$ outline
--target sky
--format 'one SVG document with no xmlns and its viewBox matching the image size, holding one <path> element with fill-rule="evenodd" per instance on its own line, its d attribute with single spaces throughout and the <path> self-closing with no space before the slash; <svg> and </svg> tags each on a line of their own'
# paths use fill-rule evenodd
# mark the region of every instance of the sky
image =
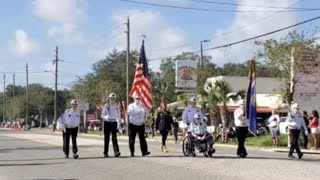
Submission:
<svg viewBox="0 0 320 180">
<path fill-rule="evenodd" d="M 126 50 L 126 25 L 127 17 L 130 17 L 131 50 L 139 49 L 141 45 L 142 35 L 146 35 L 145 46 L 147 58 L 151 59 L 149 67 L 158 72 L 161 61 L 152 59 L 177 55 L 186 51 L 199 51 L 201 40 L 210 40 L 210 42 L 202 44 L 204 48 L 212 47 L 229 43 L 262 34 L 318 16 L 320 11 L 276 12 L 285 8 L 320 8 L 320 2 L 316 0 L 210 0 L 204 2 L 198 2 L 190 0 L 134 0 L 140 2 L 161 4 L 165 5 L 224 10 L 219 12 L 168 8 L 133 3 L 115 0 L 7 0 L 1 0 L 0 5 L 0 20 L 1 24 L 0 33 L 0 91 L 3 91 L 3 74 L 6 74 L 6 84 L 12 84 L 14 71 L 16 75 L 16 85 L 26 85 L 25 67 L 27 62 L 29 67 L 29 83 L 39 83 L 52 88 L 54 87 L 54 66 L 52 61 L 55 57 L 55 47 L 59 46 L 58 81 L 58 89 L 70 88 L 76 79 L 92 71 L 91 66 L 115 48 L 119 50 Z M 259 48 L 252 41 L 212 51 L 205 51 L 203 55 L 211 55 L 213 63 L 220 65 L 230 62 L 235 63 L 240 63 L 252 58 Z M 320 21 L 318 20 L 289 30 L 307 30 L 318 25 Z M 283 37 L 288 31 L 283 32 L 255 40 L 275 39 Z M 209 1 L 234 3 L 236 5 L 228 5 L 208 3 Z"/>
</svg>

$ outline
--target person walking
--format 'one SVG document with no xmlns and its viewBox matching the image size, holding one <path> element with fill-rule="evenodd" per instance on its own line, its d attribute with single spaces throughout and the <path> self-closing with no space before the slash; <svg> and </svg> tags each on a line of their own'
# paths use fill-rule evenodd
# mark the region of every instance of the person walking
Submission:
<svg viewBox="0 0 320 180">
<path fill-rule="evenodd" d="M 319 122 L 319 115 L 317 110 L 313 110 L 312 113 L 313 117 L 308 121 L 310 121 L 310 125 L 312 137 L 313 143 L 313 147 L 311 147 L 311 150 L 316 150 L 318 147 L 318 142 L 319 128 L 318 130 Z"/>
<path fill-rule="evenodd" d="M 119 157 L 121 154 L 119 150 L 118 142 L 117 137 L 117 132 L 120 128 L 121 123 L 121 119 L 119 106 L 116 102 L 116 94 L 114 93 L 110 93 L 108 97 L 108 103 L 105 104 L 102 112 L 101 116 L 104 121 L 104 156 L 105 158 L 109 157 L 108 153 L 110 137 L 110 133 L 112 136 L 112 141 L 114 153 L 115 157 Z"/>
<path fill-rule="evenodd" d="M 305 130 L 303 126 L 301 129 L 301 132 L 303 140 L 303 147 L 304 149 L 308 149 L 309 137 L 307 135 L 306 136 L 304 132 L 307 131 L 308 131 L 308 134 L 312 133 L 311 132 L 311 130 L 309 126 L 309 117 L 306 111 L 303 111 L 303 117 L 306 127 L 306 128 Z"/>
<path fill-rule="evenodd" d="M 239 105 L 239 106 L 234 112 L 234 120 L 236 128 L 236 133 L 238 141 L 238 145 L 237 152 L 238 157 L 240 157 L 244 158 L 247 156 L 247 152 L 244 143 L 245 145 L 245 141 L 248 134 L 248 121 L 247 117 L 244 116 L 244 100 L 240 100 Z"/>
<path fill-rule="evenodd" d="M 145 156 L 151 154 L 148 150 L 148 148 L 145 136 L 145 122 L 146 114 L 148 113 L 148 109 L 140 102 L 141 100 L 141 95 L 139 94 L 135 94 L 134 97 L 135 102 L 130 104 L 128 107 L 127 113 L 129 117 L 129 126 L 128 130 L 129 138 L 129 146 L 131 154 L 131 157 L 134 157 L 135 147 L 134 148 L 136 134 L 138 134 L 140 142 L 140 146 L 142 154 L 142 156 Z"/>
<path fill-rule="evenodd" d="M 305 130 L 305 135 L 308 136 L 308 133 L 306 125 L 302 115 L 299 111 L 299 104 L 297 103 L 293 103 L 291 107 L 291 111 L 288 114 L 286 121 L 287 124 L 289 129 L 290 139 L 290 148 L 288 156 L 290 158 L 295 158 L 293 155 L 294 150 L 296 150 L 297 155 L 298 153 L 298 158 L 301 159 L 303 155 L 299 147 L 299 145 L 298 141 L 301 128 L 304 128 Z"/>
<path fill-rule="evenodd" d="M 175 119 L 174 117 L 172 125 L 174 138 L 175 142 L 176 145 L 178 142 L 178 135 L 179 123 L 176 117 Z"/>
<path fill-rule="evenodd" d="M 162 137 L 161 152 L 168 152 L 166 145 L 166 142 L 168 134 L 171 129 L 171 124 L 173 123 L 173 119 L 169 111 L 167 111 L 167 108 L 165 103 L 162 103 L 160 106 L 160 111 L 157 116 L 156 123 L 156 130 L 159 130 Z"/>
<path fill-rule="evenodd" d="M 78 128 L 80 124 L 80 111 L 77 109 L 78 105 L 78 101 L 74 99 L 70 101 L 72 108 L 66 110 L 63 115 L 59 118 L 59 126 L 63 133 L 63 151 L 65 154 L 65 158 L 69 158 L 69 151 L 70 137 L 71 135 L 72 143 L 73 159 L 78 159 L 79 158 L 77 145 L 77 140 Z"/>
</svg>

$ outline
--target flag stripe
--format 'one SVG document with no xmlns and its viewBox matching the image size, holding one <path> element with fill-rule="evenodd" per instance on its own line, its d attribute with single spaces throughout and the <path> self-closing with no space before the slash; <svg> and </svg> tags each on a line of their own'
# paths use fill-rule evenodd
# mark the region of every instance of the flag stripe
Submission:
<svg viewBox="0 0 320 180">
<path fill-rule="evenodd" d="M 149 75 L 146 57 L 144 49 L 144 42 L 143 40 L 140 52 L 140 56 L 139 61 L 136 67 L 136 70 L 132 88 L 131 89 L 129 94 L 132 98 L 134 94 L 140 94 L 141 96 L 141 101 L 145 106 L 148 109 L 150 109 L 152 105 L 153 102 L 151 96 L 151 85 L 149 79 Z"/>
</svg>

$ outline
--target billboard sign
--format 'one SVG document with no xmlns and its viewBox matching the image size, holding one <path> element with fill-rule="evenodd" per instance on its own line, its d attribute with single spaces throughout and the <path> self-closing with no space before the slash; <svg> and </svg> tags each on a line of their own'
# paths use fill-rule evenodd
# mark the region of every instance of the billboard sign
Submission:
<svg viewBox="0 0 320 180">
<path fill-rule="evenodd" d="M 197 73 L 196 71 L 197 67 L 197 63 L 196 61 L 188 60 L 177 60 L 176 63 L 176 74 L 175 81 L 176 79 L 176 84 L 175 84 L 177 89 L 182 91 L 189 90 L 193 90 L 197 88 Z"/>
<path fill-rule="evenodd" d="M 87 114 L 87 119 L 85 120 L 89 121 L 96 120 L 97 119 L 95 114 Z"/>
<path fill-rule="evenodd" d="M 309 112 L 315 109 L 319 109 L 320 95 L 320 51 L 315 50 L 311 49 L 306 49 L 299 53 L 297 59 L 296 57 L 297 63 L 294 65 L 298 66 L 295 73 L 295 82 L 293 100 L 300 104 L 301 110 L 305 110 Z"/>
</svg>

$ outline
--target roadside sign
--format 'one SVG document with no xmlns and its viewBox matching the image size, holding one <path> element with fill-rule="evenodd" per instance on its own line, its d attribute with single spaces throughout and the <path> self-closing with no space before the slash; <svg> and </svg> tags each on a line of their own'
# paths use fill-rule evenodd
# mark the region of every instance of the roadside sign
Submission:
<svg viewBox="0 0 320 180">
<path fill-rule="evenodd" d="M 85 102 L 79 102 L 78 107 L 79 110 L 82 111 L 88 111 L 89 109 L 89 103 Z"/>
</svg>

